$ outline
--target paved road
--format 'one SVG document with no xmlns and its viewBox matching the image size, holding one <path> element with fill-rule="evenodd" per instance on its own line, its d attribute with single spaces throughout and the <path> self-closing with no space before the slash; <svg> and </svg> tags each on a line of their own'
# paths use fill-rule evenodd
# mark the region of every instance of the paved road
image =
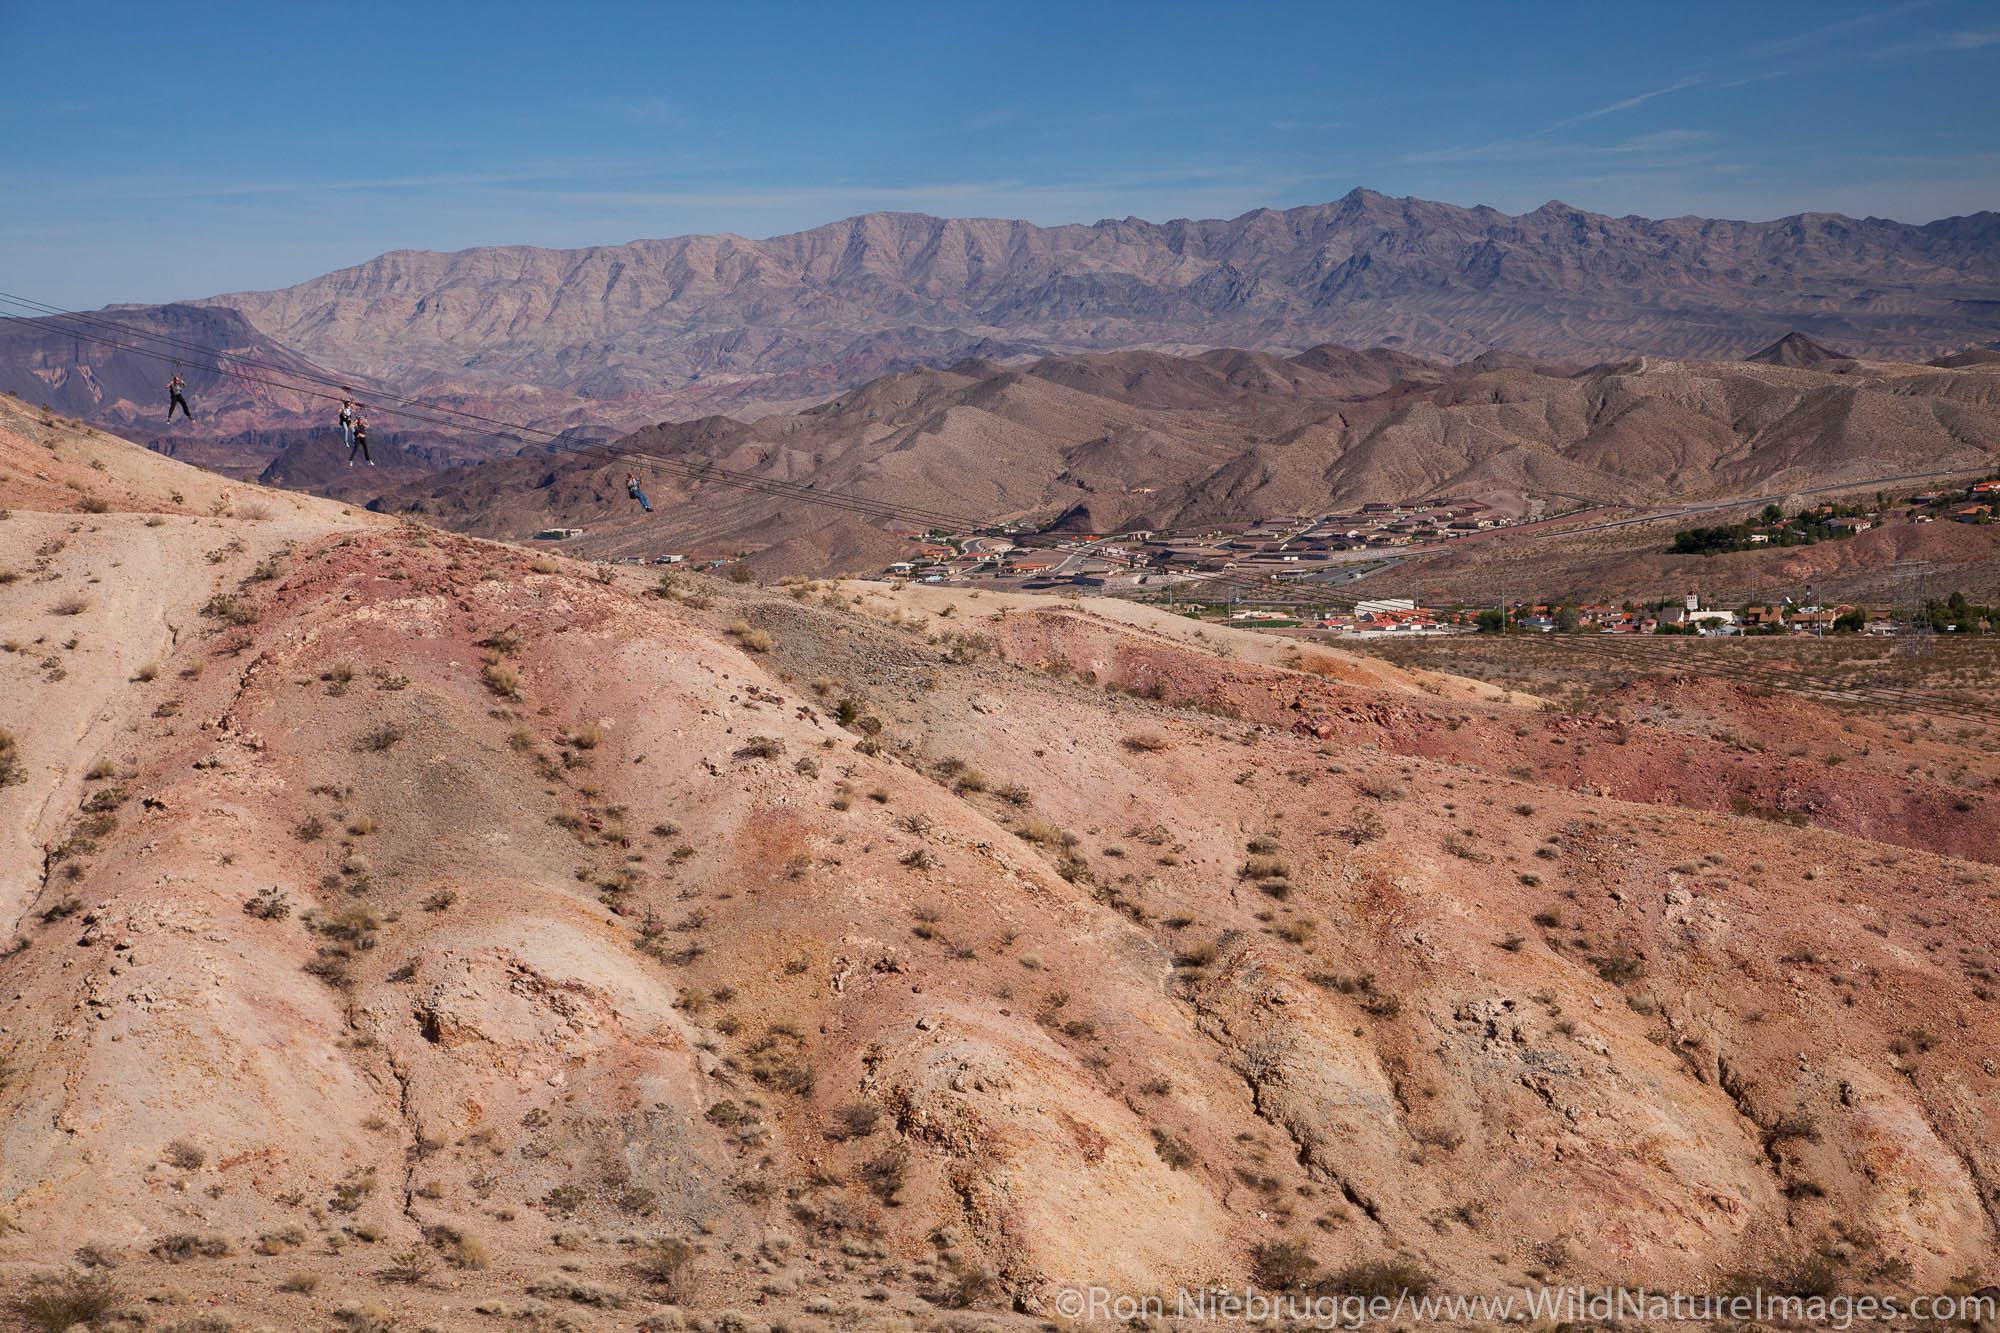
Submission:
<svg viewBox="0 0 2000 1333">
<path fill-rule="evenodd" d="M 1534 534 L 1537 539 L 1660 521 L 1672 518 L 1775 503 L 1796 495 L 1811 495 L 1880 487 L 1896 483 L 1981 475 L 1993 470 L 1984 468 L 1896 475 L 1810 488 L 1793 489 L 1779 494 L 1723 501 L 1665 509 L 1630 518 Z"/>
</svg>

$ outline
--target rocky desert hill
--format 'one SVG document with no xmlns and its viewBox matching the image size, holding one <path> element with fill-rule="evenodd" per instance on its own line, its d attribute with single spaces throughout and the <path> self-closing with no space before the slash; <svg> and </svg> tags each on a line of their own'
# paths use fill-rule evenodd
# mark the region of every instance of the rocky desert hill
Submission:
<svg viewBox="0 0 2000 1333">
<path fill-rule="evenodd" d="M 807 581 L 776 589 L 597 569 L 217 478 L 0 399 L 0 912 L 0 1300 L 48 1294 L 37 1275 L 66 1270 L 97 1328 L 956 1328 L 1044 1326 L 1077 1282 L 1143 1293 L 1208 1282 L 1339 1292 L 1494 1292 L 1533 1280 L 1931 1290 L 1991 1282 L 2000 1184 L 1993 730 L 1843 714 L 1782 692 L 1643 677 L 1586 710 L 1127 607 Z"/>
<path fill-rule="evenodd" d="M 2000 327 L 1981 306 L 2000 293 L 2000 213 L 1916 225 L 1815 213 L 1758 223 L 1696 218 L 1607 218 L 1553 202 L 1522 216 L 1357 190 L 1329 203 L 1216 220 L 1151 223 L 1134 218 L 1046 228 L 1018 221 L 875 212 L 772 240 L 695 236 L 569 251 L 497 246 L 450 253 L 401 251 L 279 291 L 212 297 L 301 352 L 384 378 L 534 382 L 608 400 L 723 380 L 817 372 L 854 385 L 899 361 L 941 364 L 1006 343 L 1047 353 L 1174 345 L 1296 350 L 1327 341 L 1458 360 L 1498 346 L 1533 355 L 1591 360 L 1642 352 L 1711 359 L 1741 354 L 1794 329 L 1867 356 L 1921 359 L 1994 338 Z"/>
<path fill-rule="evenodd" d="M 1647 357 L 1580 370 L 1491 355 L 1454 367 L 1389 352 L 1320 347 L 1291 358 L 1227 349 L 1185 358 L 1139 351 L 1052 358 L 1013 368 L 976 360 L 886 377 L 809 411 L 745 422 L 722 418 L 647 427 L 604 451 L 530 453 L 424 477 L 382 494 L 375 504 L 485 536 L 520 537 L 548 525 L 589 527 L 592 551 L 642 553 L 684 547 L 718 554 L 790 541 L 856 551 L 855 518 L 835 518 L 817 505 L 695 477 L 709 463 L 776 484 L 862 497 L 917 516 L 958 515 L 959 527 L 1019 518 L 1101 532 L 1141 528 L 1194 529 L 1206 524 L 1447 495 L 1556 495 L 1639 505 L 1762 494 L 1920 472 L 1991 467 L 2000 448 L 2000 380 L 1984 362 L 1959 369 L 1834 359 L 1818 370 L 1779 363 L 1802 339 L 1745 362 L 1693 362 Z M 621 479 L 635 465 L 649 481 L 658 516 L 645 520 L 625 499 Z M 791 562 L 787 567 L 822 574 L 864 566 Z"/>
<path fill-rule="evenodd" d="M 410 396 L 492 420 L 430 426 L 429 446 L 469 460 L 514 450 L 538 432 L 624 431 L 657 421 L 793 412 L 884 375 L 977 357 L 1000 361 L 1137 348 L 1182 352 L 1227 345 L 1283 355 L 1330 342 L 1449 362 L 1506 352 L 1581 365 L 1643 353 L 1715 360 L 1739 356 L 1790 333 L 1867 358 L 1916 361 L 2000 340 L 2000 215 L 1984 213 L 1921 225 L 1811 213 L 1769 222 L 1601 217 L 1554 202 L 1521 216 L 1356 190 L 1333 202 L 1222 220 L 1120 221 L 1043 228 L 1025 222 L 876 212 L 783 237 L 692 236 L 560 252 L 513 245 L 444 253 L 399 251 L 285 289 L 15 322 L 0 340 L 0 387 L 193 460 L 249 477 L 330 417 L 332 409 L 247 380 L 274 367 L 329 366 L 366 397 Z M 202 422 L 168 431 L 152 429 L 166 368 L 137 349 L 190 359 Z M 197 347 L 224 348 L 249 361 L 211 384 Z"/>
</svg>

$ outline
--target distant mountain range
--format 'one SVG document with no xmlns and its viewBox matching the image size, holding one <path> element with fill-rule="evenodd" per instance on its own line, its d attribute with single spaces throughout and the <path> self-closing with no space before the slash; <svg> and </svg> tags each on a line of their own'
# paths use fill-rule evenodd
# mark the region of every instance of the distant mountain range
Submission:
<svg viewBox="0 0 2000 1333">
<path fill-rule="evenodd" d="M 867 499 L 912 514 L 964 515 L 964 526 L 1013 518 L 1080 531 L 1177 528 L 1449 494 L 1510 502 L 1526 493 L 1628 503 L 1754 495 L 1931 470 L 1989 468 L 2000 460 L 2000 367 L 1981 358 L 1964 367 L 1871 365 L 1791 335 L 1741 361 L 1706 363 L 1644 356 L 1582 369 L 1493 352 L 1454 367 L 1383 348 L 1362 353 L 1325 345 L 1290 358 L 1220 349 L 1185 358 L 1146 350 L 1058 357 L 1010 368 L 979 360 L 885 377 L 816 408 L 747 422 L 718 417 L 646 428 L 619 442 L 617 455 L 534 452 L 439 473 L 386 491 L 374 505 L 491 537 L 522 537 L 544 526 L 585 526 L 595 555 L 691 548 L 709 554 L 782 546 L 801 572 L 829 572 L 881 549 L 880 530 L 794 494 L 776 496 L 724 482 L 688 480 L 691 469 L 711 464 L 775 483 Z M 624 496 L 627 467 L 638 466 L 659 512 L 646 518 Z"/>
<path fill-rule="evenodd" d="M 1580 366 L 1639 353 L 1724 361 L 1795 332 L 1860 357 L 1916 361 L 2000 341 L 2000 212 L 1921 224 L 1810 213 L 1770 222 L 1602 217 L 1553 202 L 1522 216 L 1355 190 L 1335 202 L 1216 221 L 1106 221 L 1084 227 L 876 212 L 768 241 L 703 235 L 569 251 L 492 246 L 451 253 L 400 251 L 278 291 L 237 293 L 169 307 L 115 307 L 103 317 L 181 331 L 188 340 L 337 368 L 365 391 L 418 395 L 542 430 L 619 432 L 657 421 L 794 411 L 887 374 L 978 357 L 994 361 L 1137 348 L 1184 353 L 1220 346 L 1288 354 L 1329 342 L 1455 363 L 1496 349 Z M 163 403 L 164 367 L 40 326 L 10 325 L 0 344 L 0 384 L 131 434 Z M 199 428 L 243 434 L 241 466 L 255 472 L 277 455 L 268 433 L 327 424 L 329 405 L 189 377 L 218 418 Z M 469 443 L 467 457 L 513 450 L 534 435 Z"/>
<path fill-rule="evenodd" d="M 448 253 L 401 251 L 282 290 L 211 297 L 299 353 L 402 387 L 531 384 L 596 402 L 621 422 L 807 402 L 894 370 L 960 360 L 1143 347 L 1184 351 L 1220 346 L 1293 352 L 1327 341 L 1457 361 L 1494 349 L 1587 362 L 1639 352 L 1716 359 L 1740 356 L 1795 329 L 1864 357 L 1921 360 L 2000 338 L 2000 212 L 1920 225 L 1819 213 L 1765 222 L 1601 217 L 1553 202 L 1522 216 L 1356 190 L 1331 203 L 1211 221 L 1115 221 L 1043 228 L 1024 222 L 876 212 L 771 240 L 697 236 L 567 251 L 495 246 Z"/>
</svg>

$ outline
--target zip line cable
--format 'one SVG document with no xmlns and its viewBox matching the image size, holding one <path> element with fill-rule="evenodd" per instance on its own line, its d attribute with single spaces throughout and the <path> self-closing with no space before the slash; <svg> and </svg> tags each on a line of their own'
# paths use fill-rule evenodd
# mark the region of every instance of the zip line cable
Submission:
<svg viewBox="0 0 2000 1333">
<path fill-rule="evenodd" d="M 342 401 L 356 396 L 348 382 L 284 367 L 103 320 L 59 310 L 56 314 L 0 314 L 0 318 L 40 324 L 67 337 L 80 338 L 178 366 L 198 352 L 218 362 L 197 366 L 244 382 L 328 401 Z M 767 478 L 708 462 L 692 463 L 642 451 L 609 446 L 572 444 L 556 452 L 585 460 L 622 461 L 694 480 L 740 487 L 745 490 L 870 516 L 914 522 L 923 527 L 976 528 L 985 524 L 973 516 L 915 506 L 900 506 L 847 493 L 821 490 L 806 484 Z M 372 401 L 398 404 L 379 408 L 386 414 L 437 426 L 464 429 L 469 422 L 516 436 L 537 436 L 553 444 L 565 444 L 565 433 L 503 420 L 467 410 L 391 394 L 367 395 Z M 178 348 L 179 356 L 55 322 L 70 317 Z M 238 361 L 288 377 L 341 389 L 334 393 L 247 373 L 227 363 Z M 0 292 L 0 300 L 33 310 L 42 305 Z"/>
<path fill-rule="evenodd" d="M 901 507 L 844 493 L 823 491 L 805 484 L 771 479 L 709 463 L 691 463 L 641 451 L 619 450 L 603 445 L 573 445 L 558 452 L 583 459 L 599 454 L 692 478 L 883 517 L 904 519 L 928 526 L 979 526 L 979 520 L 964 515 L 912 506 Z M 380 409 L 390 415 L 440 426 L 463 429 L 468 421 L 514 435 L 536 436 L 553 443 L 563 443 L 564 433 L 515 423 L 453 407 L 388 394 L 369 397 L 402 405 Z M 223 364 L 199 366 L 241 381 L 329 401 L 342 401 L 355 395 L 346 382 L 280 367 L 274 373 L 341 388 L 339 395 L 252 375 Z M 182 364 L 182 358 L 101 335 L 53 323 L 59 316 L 4 315 L 0 317 L 46 324 L 66 336 L 86 339 L 157 360 Z M 176 339 L 166 339 L 121 325 L 119 330 L 176 345 L 187 355 L 197 350 L 225 363 L 237 359 L 233 354 Z M 0 301 L 20 300 L 0 292 Z M 242 357 L 247 364 L 271 365 Z M 109 321 L 92 321 L 102 327 Z"/>
</svg>

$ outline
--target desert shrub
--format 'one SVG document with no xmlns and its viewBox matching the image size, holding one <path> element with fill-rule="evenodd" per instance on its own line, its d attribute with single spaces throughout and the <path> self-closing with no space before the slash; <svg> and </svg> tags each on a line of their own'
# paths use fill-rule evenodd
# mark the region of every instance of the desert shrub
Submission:
<svg viewBox="0 0 2000 1333">
<path fill-rule="evenodd" d="M 781 1023 L 773 1025 L 745 1051 L 749 1072 L 756 1081 L 774 1090 L 803 1096 L 810 1093 L 816 1081 L 816 1069 L 806 1053 L 804 1040 L 791 1025 Z"/>
<path fill-rule="evenodd" d="M 180 1138 L 169 1143 L 162 1154 L 163 1160 L 169 1165 L 182 1170 L 196 1170 L 206 1162 L 206 1151 L 184 1138 Z"/>
<path fill-rule="evenodd" d="M 344 948 L 323 948 L 303 965 L 302 970 L 339 989 L 347 989 L 353 985 L 350 956 Z"/>
<path fill-rule="evenodd" d="M 774 759 L 782 756 L 785 752 L 785 743 L 780 739 L 762 735 L 750 737 L 746 743 L 735 752 L 735 757 L 739 759 Z"/>
<path fill-rule="evenodd" d="M 519 671 L 507 663 L 496 661 L 485 664 L 480 675 L 487 688 L 496 695 L 503 698 L 512 699 L 519 697 L 522 681 Z"/>
<path fill-rule="evenodd" d="M 899 1144 L 867 1161 L 861 1169 L 861 1177 L 868 1190 L 882 1202 L 892 1206 L 898 1204 L 905 1184 L 909 1165 L 909 1154 L 907 1148 Z"/>
<path fill-rule="evenodd" d="M 40 919 L 47 925 L 74 915 L 83 910 L 83 901 L 74 894 L 64 896 L 51 904 L 39 913 Z"/>
<path fill-rule="evenodd" d="M 243 903 L 243 910 L 248 914 L 267 920 L 282 920 L 289 916 L 292 909 L 288 896 L 274 886 L 264 888 Z"/>
<path fill-rule="evenodd" d="M 504 628 L 498 628 L 478 641 L 478 645 L 493 650 L 502 656 L 509 656 L 520 644 L 520 630 L 509 624 Z"/>
<path fill-rule="evenodd" d="M 197 1258 L 215 1258 L 230 1255 L 232 1247 L 226 1238 L 216 1235 L 198 1235 L 190 1233 L 173 1233 L 159 1237 L 149 1249 L 149 1255 L 164 1262 L 177 1263 Z"/>
<path fill-rule="evenodd" d="M 1182 1170 L 1194 1164 L 1198 1157 L 1180 1138 L 1168 1131 L 1157 1126 L 1152 1128 L 1151 1133 L 1157 1155 L 1173 1169 Z"/>
<path fill-rule="evenodd" d="M 1797 1111 L 1782 1115 L 1766 1129 L 1764 1137 L 1767 1150 L 1786 1142 L 1795 1140 L 1816 1143 L 1820 1141 L 1821 1135 L 1815 1118 L 1809 1112 Z"/>
<path fill-rule="evenodd" d="M 709 1107 L 704 1113 L 704 1118 L 710 1123 L 723 1128 L 733 1128 L 752 1122 L 755 1118 L 735 1101 L 725 1099 Z"/>
<path fill-rule="evenodd" d="M 572 1183 L 565 1183 L 550 1190 L 541 1201 L 543 1207 L 562 1216 L 570 1216 L 587 1203 L 587 1193 L 579 1186 Z"/>
<path fill-rule="evenodd" d="M 1409 795 L 1407 787 L 1392 778 L 1378 775 L 1370 775 L 1363 778 L 1357 785 L 1362 794 L 1377 800 L 1385 801 L 1405 799 Z"/>
<path fill-rule="evenodd" d="M 625 1295 L 613 1288 L 576 1277 L 567 1273 L 558 1272 L 546 1275 L 527 1286 L 528 1293 L 552 1299 L 564 1299 L 583 1305 L 600 1308 L 622 1308 L 628 1303 Z M 564 1236 L 560 1232 L 556 1239 L 559 1249 Z"/>
<path fill-rule="evenodd" d="M 391 723 L 385 723 L 364 733 L 359 743 L 359 748 L 366 751 L 382 752 L 390 749 L 402 739 L 404 734 L 400 728 Z"/>
<path fill-rule="evenodd" d="M 1155 732 L 1142 732 L 1124 737 L 1121 743 L 1125 749 L 1133 753 L 1154 753 L 1164 751 L 1171 748 L 1171 743 L 1165 736 Z"/>
<path fill-rule="evenodd" d="M 1310 943 L 1316 932 L 1316 922 L 1310 918 L 1300 918 L 1280 926 L 1277 932 L 1281 938 L 1295 945 L 1304 946 Z"/>
<path fill-rule="evenodd" d="M 1493 855 L 1485 851 L 1469 836 L 1461 832 L 1449 834 L 1444 840 L 1442 848 L 1451 854 L 1465 860 L 1480 864 L 1491 863 L 1494 859 Z"/>
<path fill-rule="evenodd" d="M 321 1274 L 306 1269 L 289 1275 L 279 1283 L 279 1291 L 296 1294 L 312 1294 L 318 1290 L 322 1281 Z"/>
<path fill-rule="evenodd" d="M 1257 856 L 1248 859 L 1239 870 L 1240 877 L 1256 880 L 1289 878 L 1289 866 L 1283 860 L 1271 857 Z"/>
<path fill-rule="evenodd" d="M 1219 952 L 1218 947 L 1214 942 L 1202 941 L 1190 945 L 1177 954 L 1175 961 L 1176 967 L 1187 968 L 1203 968 L 1213 964 L 1216 960 Z"/>
<path fill-rule="evenodd" d="M 952 1309 L 967 1309 L 993 1294 L 997 1285 L 992 1273 L 981 1265 L 960 1263 L 951 1263 L 931 1296 L 934 1303 Z"/>
<path fill-rule="evenodd" d="M 1287 1291 L 1303 1287 L 1318 1266 L 1318 1261 L 1311 1254 L 1305 1242 L 1295 1240 L 1259 1242 L 1252 1250 L 1251 1275 L 1257 1285 L 1269 1291 Z"/>
<path fill-rule="evenodd" d="M 312 923 L 319 932 L 332 938 L 345 941 L 366 944 L 381 927 L 382 921 L 376 910 L 365 903 L 351 903 L 333 915 L 313 918 Z"/>
<path fill-rule="evenodd" d="M 753 628 L 746 621 L 738 620 L 730 625 L 727 632 L 747 651 L 755 653 L 768 653 L 774 645 L 774 640 L 768 632 L 760 628 Z"/>
<path fill-rule="evenodd" d="M 1605 981 L 1620 985 L 1636 980 L 1644 974 L 1645 966 L 1643 959 L 1625 942 L 1620 939 L 1603 956 L 1592 960 L 1596 965 L 1599 976 Z"/>
<path fill-rule="evenodd" d="M 1015 835 L 1023 840 L 1040 846 L 1073 847 L 1080 841 L 1075 834 L 1040 820 L 1026 820 L 1014 829 Z"/>
<path fill-rule="evenodd" d="M 381 1274 L 382 1280 L 412 1285 L 421 1282 L 433 1271 L 436 1261 L 432 1253 L 420 1247 L 413 1246 L 393 1255 L 389 1264 Z"/>
<path fill-rule="evenodd" d="M 1728 1283 L 1731 1292 L 1746 1294 L 1756 1291 L 1810 1299 L 1833 1296 L 1839 1289 L 1839 1272 L 1836 1260 L 1823 1249 L 1804 1249 L 1778 1256 L 1772 1272 L 1765 1274 L 1735 1274 Z"/>
<path fill-rule="evenodd" d="M 50 607 L 50 614 L 67 617 L 80 615 L 87 610 L 90 604 L 88 600 L 80 597 L 71 597 L 59 601 Z"/>
<path fill-rule="evenodd" d="M 1322 1285 L 1330 1293 L 1372 1300 L 1379 1297 L 1393 1302 L 1407 1293 L 1411 1297 L 1423 1296 L 1434 1286 L 1434 1278 L 1414 1261 L 1400 1257 L 1356 1262 L 1345 1267 Z"/>
<path fill-rule="evenodd" d="M 44 1333 L 62 1333 L 77 1324 L 93 1324 L 117 1306 L 122 1298 L 117 1284 L 105 1273 L 67 1270 L 36 1274 L 15 1286 L 6 1295 L 5 1308 L 22 1327 Z"/>
<path fill-rule="evenodd" d="M 1371 808 L 1357 805 L 1352 811 L 1348 822 L 1339 832 L 1356 846 L 1383 837 L 1386 831 L 1385 825 L 1379 815 Z"/>
<path fill-rule="evenodd" d="M 662 1236 L 643 1243 L 635 1250 L 634 1267 L 644 1279 L 658 1287 L 662 1299 L 671 1304 L 686 1304 L 693 1298 L 696 1250 L 690 1242 L 679 1238 Z"/>
<path fill-rule="evenodd" d="M 294 1225 L 261 1235 L 252 1247 L 253 1251 L 260 1255 L 271 1256 L 280 1255 L 299 1248 L 307 1241 L 307 1234 L 302 1227 Z"/>
<path fill-rule="evenodd" d="M 862 1099 L 846 1103 L 836 1115 L 834 1125 L 829 1131 L 828 1136 L 837 1140 L 865 1138 L 877 1131 L 881 1115 L 880 1107 L 872 1101 Z"/>
<path fill-rule="evenodd" d="M 396 1317 L 383 1307 L 368 1303 L 348 1303 L 337 1310 L 332 1317 L 336 1325 L 345 1333 L 391 1333 L 397 1323 Z"/>
<path fill-rule="evenodd" d="M 202 607 L 201 614 L 218 619 L 232 626 L 241 627 L 253 624 L 259 619 L 259 613 L 254 604 L 247 599 L 231 594 L 217 593 Z"/>
<path fill-rule="evenodd" d="M 568 743 L 575 748 L 585 750 L 593 750 L 599 747 L 605 738 L 602 727 L 595 723 L 587 723 L 571 731 L 568 737 Z"/>
<path fill-rule="evenodd" d="M 4 786 L 13 781 L 20 775 L 20 766 L 17 737 L 9 730 L 0 727 L 0 786 Z"/>
<path fill-rule="evenodd" d="M 726 569 L 726 575 L 730 582 L 741 585 L 746 585 L 756 582 L 756 574 L 752 568 L 740 561 L 730 564 Z"/>
</svg>

